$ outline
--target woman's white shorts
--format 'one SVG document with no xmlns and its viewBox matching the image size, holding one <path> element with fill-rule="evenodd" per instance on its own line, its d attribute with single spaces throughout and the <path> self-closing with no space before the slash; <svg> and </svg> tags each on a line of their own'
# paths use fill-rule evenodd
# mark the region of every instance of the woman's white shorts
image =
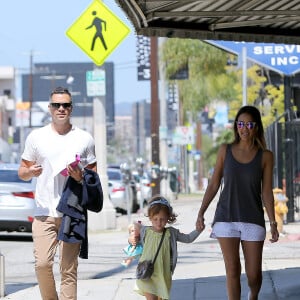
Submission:
<svg viewBox="0 0 300 300">
<path fill-rule="evenodd" d="M 239 238 L 244 241 L 264 241 L 266 237 L 266 229 L 262 226 L 250 223 L 238 222 L 216 222 L 213 226 L 211 235 L 209 236 L 212 238 L 230 237 L 234 237 Z"/>
</svg>

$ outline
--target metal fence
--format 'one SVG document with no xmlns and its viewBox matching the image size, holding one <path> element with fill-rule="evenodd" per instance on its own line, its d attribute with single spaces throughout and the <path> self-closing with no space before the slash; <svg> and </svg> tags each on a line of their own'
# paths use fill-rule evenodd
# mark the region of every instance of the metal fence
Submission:
<svg viewBox="0 0 300 300">
<path fill-rule="evenodd" d="M 287 216 L 287 221 L 290 222 L 299 221 L 300 219 L 299 211 L 300 207 L 300 119 L 294 120 L 282 123 L 276 122 L 267 128 L 266 133 L 266 139 L 268 147 L 274 154 L 274 170 L 273 179 L 274 187 L 284 188 L 285 184 L 286 194 L 289 200 L 287 204 L 289 209 Z"/>
</svg>

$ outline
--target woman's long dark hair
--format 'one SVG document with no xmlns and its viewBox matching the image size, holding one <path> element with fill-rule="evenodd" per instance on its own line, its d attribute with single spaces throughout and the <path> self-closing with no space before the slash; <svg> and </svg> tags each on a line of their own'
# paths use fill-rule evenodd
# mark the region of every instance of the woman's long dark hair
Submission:
<svg viewBox="0 0 300 300">
<path fill-rule="evenodd" d="M 255 136 L 253 142 L 255 146 L 264 150 L 266 149 L 266 143 L 264 135 L 264 130 L 261 118 L 261 115 L 259 111 L 256 107 L 252 106 L 244 106 L 239 109 L 239 110 L 235 118 L 234 125 L 234 143 L 238 143 L 240 141 L 240 137 L 238 133 L 237 125 L 237 121 L 240 115 L 243 114 L 249 114 L 253 118 L 253 122 L 257 123 L 256 124 L 254 128 L 255 132 Z"/>
</svg>

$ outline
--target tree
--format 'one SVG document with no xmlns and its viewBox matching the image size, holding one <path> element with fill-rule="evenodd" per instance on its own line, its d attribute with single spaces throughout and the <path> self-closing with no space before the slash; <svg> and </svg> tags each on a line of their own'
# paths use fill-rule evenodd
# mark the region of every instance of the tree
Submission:
<svg viewBox="0 0 300 300">
<path fill-rule="evenodd" d="M 188 80 L 181 80 L 177 81 L 179 89 L 179 104 L 182 111 L 181 124 L 183 124 L 186 111 L 194 112 L 194 116 L 210 103 L 216 100 L 223 100 L 229 104 L 229 118 L 233 118 L 238 110 L 242 105 L 242 69 L 238 69 L 233 65 L 227 63 L 232 60 L 233 55 L 200 40 L 171 38 L 166 40 L 161 49 L 162 55 L 162 62 L 165 66 L 166 77 L 169 78 L 181 69 L 187 66 L 189 71 L 189 76 Z M 264 126 L 267 126 L 276 120 L 276 115 L 281 115 L 284 111 L 283 90 L 283 86 L 273 86 L 270 81 L 267 70 L 255 64 L 253 64 L 247 71 L 247 104 L 256 106 L 261 110 Z"/>
<path fill-rule="evenodd" d="M 268 101 L 270 101 L 271 105 L 272 105 L 268 112 L 266 110 L 262 118 L 265 127 L 269 125 L 276 120 L 277 117 L 281 116 L 284 112 L 285 107 L 284 106 L 284 87 L 283 85 L 277 86 L 279 87 L 269 84 L 267 85 L 266 85 L 265 89 L 267 93 Z M 282 123 L 285 119 L 281 119 Z"/>
<path fill-rule="evenodd" d="M 266 77 L 260 75 L 260 68 L 258 65 L 254 65 L 247 69 L 247 105 L 256 105 L 261 102 L 261 93 L 263 86 L 266 81 Z M 239 109 L 242 105 L 243 101 L 242 97 L 243 97 L 242 73 L 242 69 L 237 69 L 236 72 L 237 76 L 239 79 L 233 87 L 235 89 L 237 97 L 232 101 L 230 102 L 229 107 L 229 119 L 233 119 Z"/>
<path fill-rule="evenodd" d="M 227 64 L 233 55 L 202 41 L 198 40 L 180 39 L 172 38 L 165 41 L 160 50 L 162 59 L 161 63 L 165 66 L 166 79 L 168 80 L 181 69 L 188 67 L 190 77 L 186 80 L 180 80 L 176 81 L 179 91 L 180 125 L 184 124 L 187 111 L 191 112 L 193 119 L 207 106 L 211 103 L 222 100 L 228 104 L 229 108 L 229 119 L 233 119 L 239 109 L 242 105 L 243 90 L 242 80 L 243 76 L 241 68 L 237 68 L 235 64 Z M 260 109 L 264 126 L 266 127 L 275 121 L 277 115 L 280 116 L 284 111 L 283 90 L 282 86 L 275 87 L 270 82 L 267 70 L 253 63 L 247 70 L 247 104 L 256 106 Z M 207 163 L 207 168 L 214 164 L 216 152 L 220 144 L 228 142 L 232 140 L 232 131 L 224 130 L 214 143 L 213 147 L 211 143 L 203 143 L 204 149 L 208 144 L 208 149 L 202 150 L 204 159 Z"/>
<path fill-rule="evenodd" d="M 232 88 L 237 79 L 233 72 L 228 72 L 226 66 L 228 55 L 226 52 L 200 40 L 188 39 L 180 39 L 174 38 L 166 40 L 161 49 L 162 53 L 162 62 L 165 66 L 165 71 L 167 79 L 183 68 L 187 66 L 189 71 L 189 76 L 188 80 L 181 80 L 177 82 L 179 87 L 179 104 L 183 112 L 190 111 L 195 114 L 200 111 L 213 100 L 220 99 L 229 102 L 235 97 L 235 92 Z M 181 124 L 185 121 L 182 118 Z"/>
<path fill-rule="evenodd" d="M 254 64 L 247 71 L 247 105 L 254 105 L 260 110 L 262 117 L 262 121 L 265 128 L 267 127 L 276 120 L 276 117 L 282 115 L 284 111 L 284 89 L 283 85 L 277 86 L 272 85 L 267 75 L 268 71 L 258 65 Z M 229 118 L 233 119 L 235 115 L 238 110 L 242 105 L 242 85 L 240 80 L 234 87 L 237 95 L 237 99 L 230 102 L 229 107 Z M 242 78 L 242 70 L 237 70 L 238 78 Z"/>
</svg>

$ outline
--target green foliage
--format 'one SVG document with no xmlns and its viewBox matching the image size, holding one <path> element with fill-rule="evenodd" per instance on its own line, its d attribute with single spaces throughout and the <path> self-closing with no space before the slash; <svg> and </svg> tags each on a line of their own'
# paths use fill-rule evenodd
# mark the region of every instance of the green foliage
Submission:
<svg viewBox="0 0 300 300">
<path fill-rule="evenodd" d="M 254 65 L 247 69 L 247 105 L 254 105 L 259 108 L 262 116 L 262 121 L 265 128 L 267 127 L 276 120 L 276 117 L 282 115 L 284 111 L 284 95 L 283 84 L 278 87 L 268 83 L 268 78 L 264 75 L 264 71 L 259 65 Z M 233 119 L 235 115 L 238 110 L 242 105 L 242 84 L 240 79 L 240 82 L 234 86 L 236 93 L 238 96 L 236 100 L 230 102 L 229 114 L 229 118 Z M 238 70 L 237 74 L 239 78 L 242 78 L 242 70 Z"/>
<path fill-rule="evenodd" d="M 182 105 L 183 111 L 190 111 L 195 114 L 200 111 L 213 100 L 218 99 L 228 102 L 232 100 L 235 96 L 235 91 L 232 87 L 238 79 L 233 72 L 228 72 L 226 66 L 228 55 L 226 52 L 200 40 L 178 39 L 173 39 L 169 39 L 162 45 L 161 52 L 162 62 L 165 66 L 165 72 L 166 78 L 169 78 L 182 68 L 188 66 L 189 72 L 189 76 L 188 80 L 178 80 L 180 104 Z"/>
<path fill-rule="evenodd" d="M 275 121 L 277 117 L 281 116 L 284 112 L 284 87 L 285 86 L 281 85 L 278 87 L 268 84 L 265 88 L 270 105 L 261 107 L 260 109 L 263 113 L 263 115 L 262 120 L 265 127 L 269 125 Z M 284 120 L 282 117 L 281 121 L 283 122 Z"/>
<path fill-rule="evenodd" d="M 164 66 L 166 80 L 175 74 L 181 69 L 188 66 L 189 76 L 188 80 L 176 80 L 179 92 L 180 118 L 180 124 L 184 124 L 184 117 L 187 111 L 191 112 L 194 120 L 203 109 L 211 103 L 221 101 L 228 103 L 229 111 L 229 120 L 233 120 L 237 112 L 243 103 L 243 87 L 242 83 L 243 73 L 242 69 L 232 65 L 228 66 L 226 61 L 233 60 L 234 56 L 209 44 L 199 40 L 189 39 L 181 39 L 173 38 L 171 39 L 166 39 L 160 50 L 161 52 L 161 62 Z M 276 117 L 282 115 L 284 111 L 284 99 L 283 86 L 275 87 L 268 80 L 268 76 L 265 75 L 266 71 L 260 66 L 254 64 L 247 69 L 247 105 L 254 105 L 260 109 L 262 116 L 263 123 L 265 128 L 277 119 Z M 214 147 L 210 136 L 203 135 L 202 152 L 204 170 L 208 171 L 214 164 L 219 146 L 223 143 L 230 143 L 233 139 L 233 134 L 232 130 L 224 130 L 214 142 Z"/>
<path fill-rule="evenodd" d="M 211 168 L 213 168 L 216 162 L 217 153 L 220 146 L 225 143 L 226 144 L 233 142 L 234 137 L 233 130 L 231 129 L 227 129 L 223 131 L 222 131 L 213 144 L 211 137 L 207 135 L 203 135 L 202 138 L 202 146 L 203 144 L 202 150 L 203 164 L 204 174 L 208 174 L 207 173 Z"/>
<path fill-rule="evenodd" d="M 201 153 L 202 151 L 201 158 L 203 165 L 203 174 L 205 174 L 207 175 L 210 169 L 214 166 L 215 162 L 215 156 L 210 154 L 213 146 L 213 143 L 211 137 L 207 135 L 202 135 L 202 146 Z"/>
<path fill-rule="evenodd" d="M 161 48 L 161 61 L 164 65 L 166 78 L 169 78 L 185 66 L 188 66 L 189 72 L 189 80 L 177 80 L 179 91 L 179 99 L 182 110 L 182 115 L 185 116 L 185 111 L 190 111 L 195 115 L 210 103 L 216 100 L 221 100 L 229 103 L 229 119 L 233 119 L 236 113 L 243 103 L 242 68 L 238 69 L 234 66 L 227 66 L 227 60 L 234 60 L 233 55 L 229 55 L 228 53 L 200 40 L 171 38 L 165 41 Z M 284 99 L 283 86 L 277 87 L 270 84 L 263 68 L 255 64 L 247 69 L 247 104 L 257 106 L 260 110 L 262 114 L 264 126 L 270 125 L 279 116 L 284 112 Z"/>
<path fill-rule="evenodd" d="M 190 73 L 191 79 L 195 76 L 200 73 L 203 75 L 211 74 L 212 72 L 219 73 L 221 69 L 224 73 L 224 68 L 219 66 L 226 66 L 226 56 L 223 51 L 206 43 L 199 40 L 189 39 L 183 39 L 173 38 L 166 40 L 161 49 L 161 54 L 162 60 L 166 67 L 166 74 L 167 78 L 173 75 L 180 69 L 187 65 L 188 65 Z"/>
<path fill-rule="evenodd" d="M 216 161 L 216 158 L 219 147 L 223 144 L 225 144 L 232 143 L 234 139 L 234 134 L 232 129 L 227 129 L 223 131 L 222 131 L 218 137 L 217 137 L 213 147 L 210 150 L 209 155 L 208 153 L 208 158 L 213 156 L 213 160 Z"/>
<path fill-rule="evenodd" d="M 264 76 L 259 76 L 260 67 L 256 65 L 254 65 L 247 69 L 247 104 L 250 105 L 255 105 L 260 95 L 260 92 L 266 79 Z M 239 82 L 237 82 L 234 86 L 234 88 L 236 92 L 237 97 L 235 100 L 230 103 L 229 116 L 230 119 L 234 119 L 235 114 L 242 105 L 243 101 L 242 96 L 243 98 L 243 94 L 242 87 L 243 89 L 242 80 L 242 69 L 238 69 L 236 72 L 238 79 L 239 77 Z"/>
</svg>

